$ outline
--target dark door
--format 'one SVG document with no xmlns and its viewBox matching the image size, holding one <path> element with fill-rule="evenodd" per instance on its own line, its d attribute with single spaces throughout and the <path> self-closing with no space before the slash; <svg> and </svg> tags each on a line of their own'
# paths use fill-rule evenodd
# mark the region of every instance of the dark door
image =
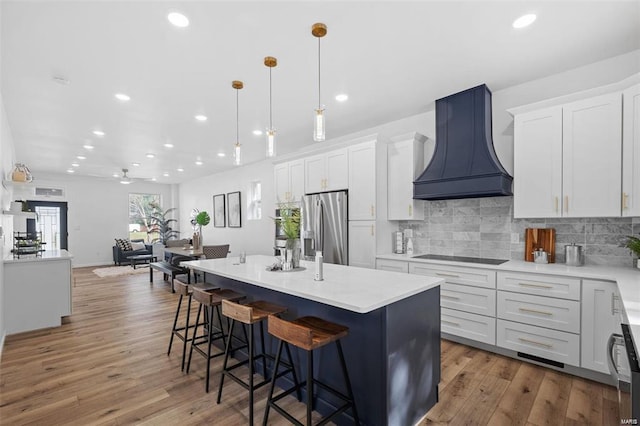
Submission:
<svg viewBox="0 0 640 426">
<path fill-rule="evenodd" d="M 27 232 L 42 232 L 42 241 L 47 243 L 44 248 L 47 250 L 62 249 L 68 250 L 67 206 L 67 202 L 31 201 L 27 201 L 27 205 L 29 210 L 37 213 L 37 219 L 27 219 Z"/>
</svg>

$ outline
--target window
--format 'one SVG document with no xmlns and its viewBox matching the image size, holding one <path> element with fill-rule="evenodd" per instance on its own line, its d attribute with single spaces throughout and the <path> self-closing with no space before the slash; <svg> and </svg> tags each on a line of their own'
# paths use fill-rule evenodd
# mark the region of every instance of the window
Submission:
<svg viewBox="0 0 640 426">
<path fill-rule="evenodd" d="M 137 194 L 133 193 L 129 195 L 129 213 L 128 232 L 130 240 L 142 239 L 147 242 L 151 242 L 159 237 L 157 232 L 149 232 L 152 226 L 151 217 L 160 207 L 161 198 L 159 194 Z"/>
<path fill-rule="evenodd" d="M 248 220 L 254 220 L 261 219 L 262 214 L 261 199 L 261 181 L 252 181 L 250 187 L 249 196 L 247 200 L 248 206 Z"/>
</svg>

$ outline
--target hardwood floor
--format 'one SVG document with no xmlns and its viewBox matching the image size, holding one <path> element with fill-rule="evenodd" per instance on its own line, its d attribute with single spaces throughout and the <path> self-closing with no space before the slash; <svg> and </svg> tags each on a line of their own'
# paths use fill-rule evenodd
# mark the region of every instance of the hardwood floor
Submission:
<svg viewBox="0 0 640 426">
<path fill-rule="evenodd" d="M 166 351 L 177 298 L 156 274 L 154 286 L 149 285 L 147 273 L 100 279 L 91 272 L 93 268 L 74 269 L 74 313 L 63 327 L 7 336 L 0 364 L 0 425 L 45 424 L 86 425 L 95 424 L 118 424 L 189 425 L 194 424 L 239 425 L 248 423 L 247 393 L 231 380 L 225 386 L 222 403 L 218 406 L 215 401 L 222 359 L 218 357 L 212 361 L 211 393 L 204 393 L 204 359 L 194 355 L 190 375 L 180 372 L 181 352 L 179 342 L 175 342 L 171 355 L 167 356 Z M 442 381 L 440 385 L 440 402 L 429 412 L 424 423 L 512 425 L 573 424 L 617 424 L 616 389 L 447 341 L 442 341 Z M 257 391 L 255 409 L 257 423 L 261 422 L 267 389 Z M 283 405 L 303 419 L 305 406 L 290 396 Z M 269 424 L 289 424 L 281 417 L 273 413 Z"/>
</svg>

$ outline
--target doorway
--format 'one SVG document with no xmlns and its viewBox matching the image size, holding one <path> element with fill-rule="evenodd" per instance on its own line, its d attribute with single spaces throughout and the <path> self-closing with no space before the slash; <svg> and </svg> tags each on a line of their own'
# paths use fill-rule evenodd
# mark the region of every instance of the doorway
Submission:
<svg viewBox="0 0 640 426">
<path fill-rule="evenodd" d="M 68 207 L 66 202 L 32 201 L 27 201 L 28 209 L 36 213 L 36 219 L 27 219 L 27 232 L 42 232 L 42 242 L 46 242 L 45 249 L 50 250 L 63 249 L 68 251 L 68 240 L 67 213 Z"/>
</svg>

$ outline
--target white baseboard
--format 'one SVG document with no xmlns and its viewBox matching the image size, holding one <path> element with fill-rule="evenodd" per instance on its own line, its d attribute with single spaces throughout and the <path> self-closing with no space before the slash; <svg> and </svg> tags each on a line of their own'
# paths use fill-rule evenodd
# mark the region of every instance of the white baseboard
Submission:
<svg viewBox="0 0 640 426">
<path fill-rule="evenodd" d="M 0 362 L 2 358 L 3 349 L 6 335 L 6 331 L 4 330 L 2 330 L 2 335 L 0 341 Z"/>
</svg>

